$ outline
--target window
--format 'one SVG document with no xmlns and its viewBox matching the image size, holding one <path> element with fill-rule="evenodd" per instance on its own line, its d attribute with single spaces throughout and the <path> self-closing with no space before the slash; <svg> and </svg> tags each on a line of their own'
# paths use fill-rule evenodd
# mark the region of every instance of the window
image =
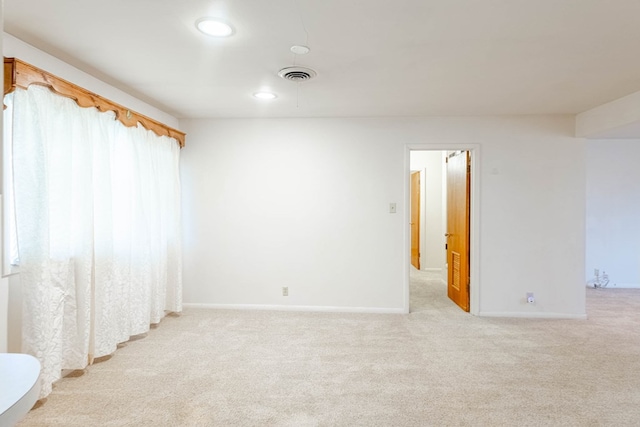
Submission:
<svg viewBox="0 0 640 427">
<path fill-rule="evenodd" d="M 19 255 L 16 228 L 15 209 L 13 189 L 13 160 L 12 156 L 13 112 L 13 94 L 7 94 L 4 99 L 4 104 L 6 107 L 3 118 L 3 136 L 2 159 L 2 168 L 3 172 L 2 181 L 2 216 L 3 220 L 2 227 L 3 255 L 2 276 L 4 277 L 16 273 L 19 265 Z"/>
</svg>

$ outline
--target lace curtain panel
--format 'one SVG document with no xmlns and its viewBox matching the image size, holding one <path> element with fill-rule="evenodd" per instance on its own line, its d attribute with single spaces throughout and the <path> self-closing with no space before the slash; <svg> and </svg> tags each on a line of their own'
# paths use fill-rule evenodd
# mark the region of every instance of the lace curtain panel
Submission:
<svg viewBox="0 0 640 427">
<path fill-rule="evenodd" d="M 158 323 L 166 312 L 180 312 L 182 303 L 180 220 L 179 147 L 175 139 L 159 136 L 141 127 L 129 129 L 115 120 L 113 113 L 102 113 L 94 108 L 81 108 L 72 100 L 56 95 L 46 88 L 33 85 L 27 90 L 17 89 L 5 98 L 5 120 L 12 120 L 13 188 L 23 304 L 23 351 L 37 357 L 42 365 L 42 397 L 48 395 L 63 369 L 82 369 L 94 358 L 108 355 L 131 336 L 148 331 L 151 323 Z"/>
</svg>

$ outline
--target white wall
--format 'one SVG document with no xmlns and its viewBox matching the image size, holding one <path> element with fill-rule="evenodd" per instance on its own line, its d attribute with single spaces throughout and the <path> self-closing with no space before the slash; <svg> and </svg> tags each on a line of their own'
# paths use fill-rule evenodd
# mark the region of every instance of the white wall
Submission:
<svg viewBox="0 0 640 427">
<path fill-rule="evenodd" d="M 4 278 L 0 278 L 0 353 L 7 352 L 8 344 L 7 340 L 8 330 L 8 279 Z M 3 24 L 3 3 L 0 1 L 0 49 L 2 48 L 3 40 L 2 28 Z M 2 192 L 2 178 L 3 174 L 2 151 L 0 148 L 0 192 Z M 0 233 L 0 263 L 2 259 L 2 252 L 3 246 L 2 233 Z M 2 199 L 0 195 L 0 224 L 2 224 L 1 216 L 2 208 Z M 3 135 L 3 124 L 1 119 L 0 122 L 0 135 Z"/>
<path fill-rule="evenodd" d="M 485 315 L 506 315 L 582 317 L 585 312 L 584 264 L 585 156 L 584 140 L 573 138 L 574 122 L 572 117 L 520 117 L 502 118 L 273 119 L 185 120 L 180 123 L 190 137 L 182 156 L 185 303 L 229 305 L 305 306 L 402 312 L 404 306 L 406 225 L 405 189 L 410 166 L 403 159 L 407 144 L 480 144 L 477 169 L 480 188 L 479 313 Z M 525 303 L 526 292 L 535 292 L 537 304 Z M 398 203 L 398 214 L 389 214 L 389 202 Z M 289 285 L 290 297 L 282 297 L 280 287 Z"/>
<path fill-rule="evenodd" d="M 594 139 L 636 137 L 640 134 L 640 91 L 639 91 L 581 113 L 576 116 L 576 136 Z"/>
<path fill-rule="evenodd" d="M 591 140 L 587 142 L 586 179 L 587 196 L 586 201 L 586 279 L 593 279 L 595 267 L 601 272 L 606 271 L 610 279 L 609 287 L 640 287 L 640 228 L 638 224 L 640 220 L 640 169 L 637 162 L 640 157 L 640 140 Z"/>
<path fill-rule="evenodd" d="M 9 344 L 8 345 L 9 325 L 9 278 L 0 278 L 0 353 L 8 352 Z M 0 224 L 2 224 L 2 207 L 3 199 L 0 195 Z M 4 247 L 2 243 L 4 242 L 0 239 L 0 260 L 2 260 Z M 0 120 L 0 136 L 2 133 L 2 120 Z M 2 165 L 0 162 L 0 177 L 1 175 Z M 1 234 L 0 234 L 1 238 L 5 237 Z M 2 270 L 1 266 L 0 270 Z"/>
<path fill-rule="evenodd" d="M 443 181 L 444 159 L 441 151 L 412 151 L 410 159 L 410 170 L 421 172 L 420 244 L 420 264 L 421 270 L 444 271 L 446 257 L 444 232 L 445 219 L 442 215 L 446 212 L 443 201 Z"/>
<path fill-rule="evenodd" d="M 5 57 L 15 57 L 93 92 L 121 105 L 125 106 L 133 111 L 145 115 L 169 126 L 178 129 L 178 119 L 96 78 L 30 45 L 7 33 L 3 33 L 3 52 Z"/>
</svg>

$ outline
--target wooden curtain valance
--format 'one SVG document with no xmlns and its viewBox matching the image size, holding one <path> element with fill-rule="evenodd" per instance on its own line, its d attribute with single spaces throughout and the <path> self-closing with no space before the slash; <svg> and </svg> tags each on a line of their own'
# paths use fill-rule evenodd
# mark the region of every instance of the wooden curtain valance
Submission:
<svg viewBox="0 0 640 427">
<path fill-rule="evenodd" d="M 155 120 L 133 111 L 58 77 L 18 59 L 4 57 L 4 95 L 14 91 L 16 87 L 26 89 L 32 84 L 44 85 L 60 95 L 73 99 L 81 107 L 95 107 L 101 112 L 113 111 L 117 119 L 128 127 L 135 127 L 139 123 L 145 128 L 161 136 L 168 136 L 176 139 L 182 148 L 185 144 L 185 133 L 167 126 Z"/>
</svg>

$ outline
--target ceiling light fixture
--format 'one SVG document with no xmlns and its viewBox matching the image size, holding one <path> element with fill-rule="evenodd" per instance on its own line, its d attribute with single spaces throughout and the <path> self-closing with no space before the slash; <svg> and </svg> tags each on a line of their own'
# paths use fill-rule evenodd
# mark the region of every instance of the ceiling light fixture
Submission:
<svg viewBox="0 0 640 427">
<path fill-rule="evenodd" d="M 273 93 L 269 92 L 261 91 L 262 92 L 257 92 L 253 94 L 254 97 L 260 99 L 267 100 L 271 100 L 277 98 L 277 95 Z"/>
<path fill-rule="evenodd" d="M 207 35 L 214 37 L 228 37 L 233 35 L 234 31 L 233 27 L 229 24 L 222 20 L 218 18 L 214 18 L 206 17 L 207 18 L 202 18 L 196 21 L 196 26 L 198 30 Z"/>
</svg>

